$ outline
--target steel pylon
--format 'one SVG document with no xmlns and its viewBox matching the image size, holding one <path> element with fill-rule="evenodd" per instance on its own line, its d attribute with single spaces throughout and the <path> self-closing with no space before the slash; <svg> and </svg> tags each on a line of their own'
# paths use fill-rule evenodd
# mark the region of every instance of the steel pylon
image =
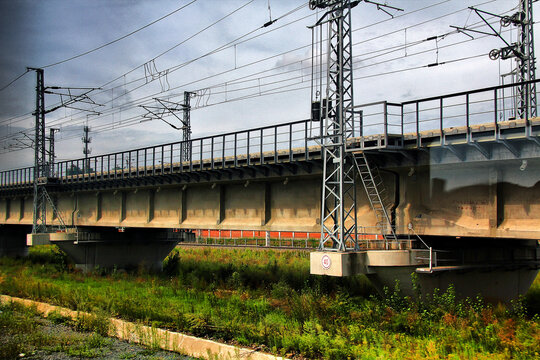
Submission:
<svg viewBox="0 0 540 360">
<path fill-rule="evenodd" d="M 310 8 L 324 8 L 329 9 L 317 23 L 321 27 L 326 24 L 328 29 L 327 56 L 326 90 L 324 96 L 326 105 L 323 109 L 320 139 L 323 156 L 323 174 L 321 216 L 321 239 L 319 247 L 326 250 L 344 251 L 357 248 L 355 166 L 351 155 L 346 152 L 346 139 L 352 136 L 353 126 L 353 79 L 352 56 L 351 15 L 352 2 L 348 0 L 338 0 L 318 1 L 310 1 Z"/>
</svg>

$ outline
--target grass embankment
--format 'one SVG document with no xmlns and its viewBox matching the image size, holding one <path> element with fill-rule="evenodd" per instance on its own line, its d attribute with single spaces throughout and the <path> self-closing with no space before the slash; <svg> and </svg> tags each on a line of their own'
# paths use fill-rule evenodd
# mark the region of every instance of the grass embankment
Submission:
<svg viewBox="0 0 540 360">
<path fill-rule="evenodd" d="M 13 303 L 0 305 L 0 359 L 12 359 L 30 357 L 38 351 L 49 353 L 61 352 L 68 356 L 91 358 L 102 355 L 105 349 L 112 342 L 100 331 L 103 327 L 100 322 L 96 328 L 96 324 L 85 321 L 71 321 L 52 312 L 47 320 L 41 319 L 35 309 L 24 307 L 18 304 Z M 52 324 L 68 324 L 79 331 L 92 333 L 79 333 L 68 331 Z"/>
<path fill-rule="evenodd" d="M 171 360 L 185 360 L 190 358 L 181 355 L 164 351 L 155 346 L 145 347 L 107 337 L 108 331 L 112 325 L 109 318 L 103 316 L 89 315 L 81 312 L 76 318 L 63 316 L 60 311 L 49 312 L 46 318 L 34 307 L 28 307 L 18 303 L 10 303 L 0 304 L 0 360 L 29 359 L 108 359 Z"/>
<path fill-rule="evenodd" d="M 458 302 L 451 290 L 441 294 L 436 294 L 421 302 L 401 297 L 397 289 L 391 289 L 385 300 L 372 296 L 373 291 L 364 277 L 342 279 L 309 276 L 309 256 L 308 252 L 216 249 L 201 248 L 175 250 L 167 260 L 163 274 L 154 275 L 141 272 L 97 272 L 85 275 L 72 269 L 54 247 L 33 247 L 27 260 L 0 259 L 0 293 L 44 301 L 78 310 L 95 311 L 179 331 L 245 345 L 254 345 L 277 354 L 309 358 L 340 359 L 353 358 L 378 359 L 436 359 L 440 358 L 519 359 L 538 358 L 540 351 L 540 317 L 537 313 L 540 296 L 540 277 L 536 280 L 527 298 L 508 307 L 487 305 L 479 298 Z"/>
</svg>

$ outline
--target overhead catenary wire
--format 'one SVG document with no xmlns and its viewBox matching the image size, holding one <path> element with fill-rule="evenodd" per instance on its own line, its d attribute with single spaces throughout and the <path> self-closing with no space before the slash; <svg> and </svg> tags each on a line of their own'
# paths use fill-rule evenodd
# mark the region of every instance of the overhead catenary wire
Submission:
<svg viewBox="0 0 540 360">
<path fill-rule="evenodd" d="M 291 89 L 284 89 L 284 87 L 266 90 L 262 94 L 254 95 L 249 95 L 223 101 L 208 106 L 222 105 L 221 104 L 245 100 L 261 96 L 266 96 L 280 94 L 309 89 L 312 85 L 306 85 Z M 105 132 L 114 129 L 116 130 L 125 128 L 131 126 L 140 122 L 140 116 L 134 116 L 115 125 L 107 124 L 98 125 L 93 127 L 93 133 L 96 134 Z M 383 76 L 430 67 L 430 64 L 424 64 L 424 65 L 390 71 L 374 74 L 354 77 L 354 80 L 357 80 L 376 77 Z M 476 55 L 448 60 L 440 63 L 439 65 L 443 65 L 470 60 L 474 58 L 484 57 L 488 53 L 482 53 Z M 61 141 L 65 141 L 78 138 L 81 136 L 79 135 L 72 136 L 69 136 L 59 140 Z M 0 153 L 21 151 L 26 149 L 13 149 L 8 151 L 0 148 Z M 286 85 L 285 87 L 289 87 L 297 84 Z"/>
<path fill-rule="evenodd" d="M 447 0 L 448 1 L 443 1 L 442 3 L 449 1 Z M 430 7 L 435 5 L 433 4 L 431 5 L 430 6 Z M 403 15 L 399 15 L 402 16 L 407 15 L 405 14 Z M 256 36 L 258 36 L 262 35 L 260 34 L 258 35 Z M 359 30 L 357 29 L 353 31 Z M 418 11 L 417 9 L 416 11 Z M 455 11 L 454 13 L 456 13 Z M 409 25 L 408 27 L 410 27 Z M 365 28 L 364 26 L 363 28 Z"/>
<path fill-rule="evenodd" d="M 311 45 L 306 45 L 284 52 L 255 61 L 252 62 L 241 67 L 246 67 L 255 64 L 277 57 L 282 56 L 290 52 L 299 50 Z M 232 69 L 216 74 L 211 75 L 203 79 L 205 79 L 224 74 L 235 70 L 236 69 Z M 196 80 L 191 82 L 187 83 L 174 87 L 169 90 L 174 90 L 197 82 Z M 360 42 L 354 43 L 356 44 L 363 43 L 377 39 L 385 35 L 375 37 Z M 142 85 L 130 90 L 130 92 L 135 91 L 145 85 Z M 121 94 L 112 100 L 116 100 L 128 93 Z M 159 93 L 154 93 L 154 94 L 146 96 L 148 98 L 159 95 Z M 213 50 L 214 52 L 220 50 L 220 48 Z M 395 32 L 391 32 L 386 34 L 391 34 Z M 166 70 L 171 70 L 174 68 L 170 68 Z M 182 66 L 187 63 L 179 65 Z M 194 61 L 193 59 L 188 62 Z M 221 50 L 223 49 L 224 45 Z"/>
<path fill-rule="evenodd" d="M 312 13 L 278 27 L 274 27 L 261 34 L 258 34 L 252 37 L 244 39 L 236 43 L 236 45 L 246 42 L 281 28 L 315 15 Z M 402 14 L 395 16 L 394 19 L 402 17 L 422 11 L 454 0 L 445 0 Z M 252 62 L 243 66 L 238 66 L 238 69 L 280 56 L 309 47 L 311 45 L 306 45 L 267 58 Z M 130 73 L 144 65 L 144 64 L 131 70 L 102 85 L 101 88 L 104 88 L 115 81 L 123 78 Z M 392 19 L 384 19 L 386 20 L 379 21 L 354 29 L 353 32 L 359 31 L 367 28 L 381 24 Z M 449 16 L 467 9 L 461 9 L 421 23 L 410 26 L 408 27 L 413 27 L 427 23 L 427 22 L 439 19 L 445 16 Z M 24 116 L 28 116 L 30 113 L 25 114 L 0 121 L 0 123 L 11 121 L 19 121 L 18 118 L 22 118 Z M 304 4 L 278 17 L 278 19 L 282 18 L 296 11 L 301 8 L 307 6 Z M 145 79 L 145 76 L 131 81 L 128 84 L 140 81 Z M 490 0 L 485 2 L 474 5 L 475 6 L 480 6 L 497 0 Z M 96 93 L 97 95 L 111 90 L 110 88 Z M 216 75 L 221 75 L 227 72 L 233 71 L 235 69 L 231 69 Z M 122 85 L 117 85 L 114 89 L 119 88 L 126 85 L 126 82 Z M 164 71 L 168 71 L 173 69 L 173 67 L 163 70 Z M 120 97 L 126 94 L 122 94 Z M 23 121 L 24 119 L 19 120 Z"/>
<path fill-rule="evenodd" d="M 397 58 L 390 59 L 379 63 L 371 64 L 364 67 L 367 67 L 377 65 L 381 63 L 382 63 L 399 59 L 401 57 L 397 57 Z M 426 52 L 433 51 L 433 49 L 429 49 L 421 52 L 419 53 L 424 53 Z M 455 43 L 457 44 L 451 44 L 444 46 L 446 47 L 453 46 L 458 44 L 460 43 Z M 118 128 L 118 125 L 114 126 L 113 124 L 112 128 Z M 468 39 L 468 40 L 461 42 L 462 43 L 468 41 L 472 41 Z M 398 47 L 394 47 L 397 49 L 399 49 L 399 45 Z M 419 68 L 424 67 L 422 66 L 418 67 L 416 68 Z M 290 79 L 288 80 L 284 80 L 286 81 L 290 81 Z M 290 86 L 292 86 L 291 85 L 287 85 Z M 388 51 L 391 52 L 393 51 Z M 413 55 L 415 54 L 410 54 Z M 238 100 L 237 98 L 236 101 Z M 216 104 L 211 104 L 214 105 Z M 368 77 L 370 77 L 369 75 Z M 295 84 L 291 84 L 293 85 Z M 250 95 L 249 97 L 251 97 Z"/>
<path fill-rule="evenodd" d="M 161 21 L 170 16 L 182 10 L 188 6 L 196 2 L 198 0 L 193 0 L 188 3 L 161 17 L 133 31 L 116 39 L 111 41 L 92 49 L 66 59 L 40 67 L 43 69 L 51 67 L 62 64 L 89 54 L 104 48 L 108 46 L 118 42 L 147 28 L 156 23 Z"/>
<path fill-rule="evenodd" d="M 378 55 L 380 56 L 385 55 L 403 48 L 403 45 L 398 46 L 391 50 L 387 49 L 383 49 L 372 52 L 374 53 L 378 53 L 385 50 L 390 50 L 385 53 Z M 467 39 L 467 40 L 452 44 L 441 46 L 440 49 L 450 47 L 448 46 L 453 46 L 467 42 L 473 39 Z M 426 41 L 431 39 L 424 39 L 413 43 L 407 44 L 409 47 Z M 433 51 L 433 49 L 429 49 L 415 54 L 409 54 L 412 55 L 416 55 Z M 378 63 L 378 64 L 399 59 L 400 57 L 395 58 Z M 182 94 L 177 94 L 175 95 L 170 95 L 167 97 L 172 98 L 176 96 L 180 96 Z M 376 38 L 373 38 L 362 41 L 363 42 L 370 41 Z M 155 96 L 159 94 L 153 94 L 145 97 L 150 98 L 151 96 Z M 287 71 L 285 73 L 289 72 L 298 71 L 298 69 Z M 235 83 L 233 82 L 228 82 L 229 86 Z M 368 60 L 374 57 L 362 59 L 364 60 Z M 287 64 L 283 66 L 290 66 L 290 64 Z M 252 81 L 255 79 L 249 79 L 248 81 Z M 223 82 L 222 84 L 216 86 L 223 86 Z M 375 66 L 373 64 L 367 66 Z M 282 75 L 282 73 L 276 75 Z M 283 81 L 288 81 L 287 79 Z M 126 108 L 121 108 L 124 110 Z"/>
<path fill-rule="evenodd" d="M 241 96 L 237 98 L 232 98 L 204 106 L 207 107 L 214 106 L 253 98 L 263 96 L 273 95 L 286 93 L 294 91 L 305 90 L 309 89 L 311 85 L 306 85 L 291 89 L 285 89 L 295 85 L 299 85 L 299 83 L 295 83 L 266 90 L 256 94 Z M 140 116 L 135 116 L 126 119 L 112 127 L 111 124 L 104 124 L 94 127 L 94 133 L 101 133 L 113 129 L 119 129 L 139 123 L 140 119 Z M 389 71 L 373 74 L 353 77 L 356 80 L 384 76 L 399 73 L 430 67 L 432 64 L 423 64 L 423 65 Z M 476 54 L 476 55 L 448 60 L 440 63 L 439 65 L 444 65 L 486 56 L 487 53 Z M 65 138 L 62 140 L 67 140 L 75 138 L 78 138 L 78 134 L 74 136 Z M 197 110 L 196 106 L 193 110 Z"/>
<path fill-rule="evenodd" d="M 9 87 L 10 86 L 21 78 L 31 70 L 27 69 L 26 70 L 26 71 L 21 74 L 12 80 L 12 81 L 0 88 L 0 91 L 2 91 Z"/>
</svg>

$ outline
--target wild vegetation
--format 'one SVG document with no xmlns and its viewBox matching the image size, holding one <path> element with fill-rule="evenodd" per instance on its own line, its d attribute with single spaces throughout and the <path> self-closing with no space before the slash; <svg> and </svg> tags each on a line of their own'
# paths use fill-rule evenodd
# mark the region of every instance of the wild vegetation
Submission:
<svg viewBox="0 0 540 360">
<path fill-rule="evenodd" d="M 45 319 L 32 307 L 25 307 L 17 303 L 0 304 L 0 360 L 27 359 L 98 359 L 121 359 L 184 360 L 189 358 L 178 354 L 162 351 L 154 346 L 145 347 L 106 337 L 110 322 L 103 316 L 81 315 L 74 319 L 63 316 L 57 312 L 51 312 Z"/>
<path fill-rule="evenodd" d="M 452 288 L 425 297 L 421 301 L 402 296 L 398 284 L 383 297 L 376 296 L 366 278 L 361 276 L 343 279 L 313 276 L 309 275 L 309 253 L 297 251 L 236 250 L 208 248 L 178 248 L 165 260 L 163 273 L 150 274 L 141 269 L 130 271 L 98 271 L 87 274 L 74 270 L 63 254 L 53 246 L 33 247 L 28 258 L 15 260 L 6 258 L 0 259 L 0 293 L 39 300 L 75 309 L 96 312 L 228 342 L 255 347 L 262 350 L 297 358 L 346 359 L 458 359 L 465 358 L 488 359 L 530 359 L 540 357 L 540 276 L 527 295 L 508 306 L 486 304 L 480 297 L 458 301 Z"/>
</svg>

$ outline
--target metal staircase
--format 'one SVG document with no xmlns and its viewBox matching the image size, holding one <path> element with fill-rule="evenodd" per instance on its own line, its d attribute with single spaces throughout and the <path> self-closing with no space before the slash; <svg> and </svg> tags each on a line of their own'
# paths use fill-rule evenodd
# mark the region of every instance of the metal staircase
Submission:
<svg viewBox="0 0 540 360">
<path fill-rule="evenodd" d="M 376 168 L 371 168 L 364 152 L 355 152 L 353 155 L 354 162 L 363 185 L 368 199 L 377 219 L 377 225 L 386 242 L 386 247 L 388 247 L 388 243 L 394 241 L 398 240 L 391 222 L 390 217 L 386 208 L 387 200 L 387 193 L 379 173 Z"/>
</svg>

